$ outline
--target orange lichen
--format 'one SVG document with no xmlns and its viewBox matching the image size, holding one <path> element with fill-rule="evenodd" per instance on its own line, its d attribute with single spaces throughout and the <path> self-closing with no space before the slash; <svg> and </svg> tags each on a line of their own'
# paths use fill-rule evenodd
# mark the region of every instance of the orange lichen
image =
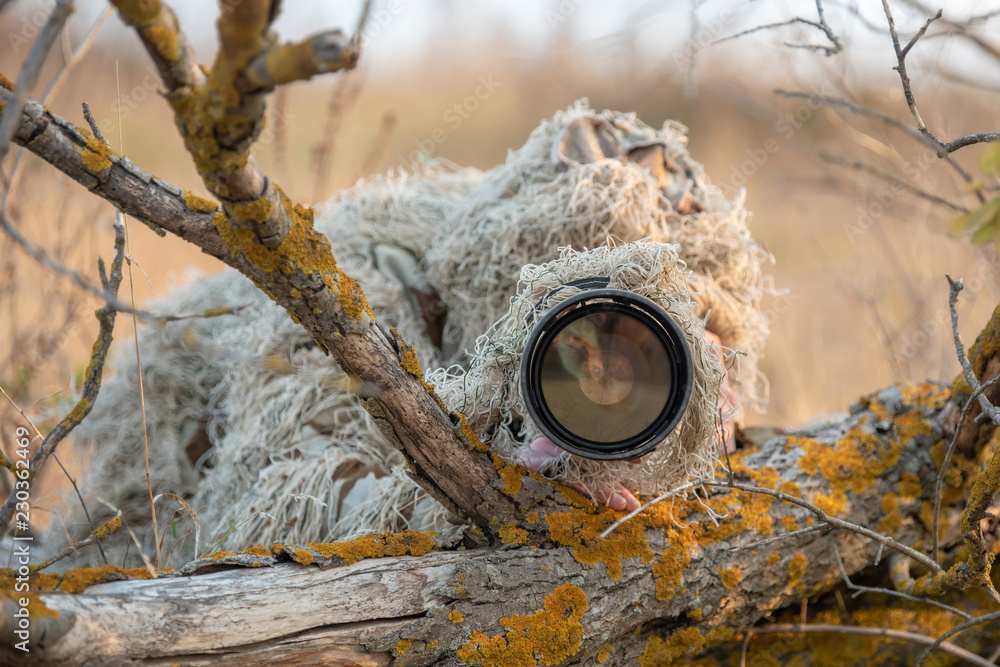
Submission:
<svg viewBox="0 0 1000 667">
<path fill-rule="evenodd" d="M 433 537 L 425 532 L 407 530 L 396 533 L 386 532 L 362 536 L 352 541 L 326 544 L 308 543 L 307 546 L 327 558 L 340 557 L 347 566 L 363 559 L 408 555 L 421 556 L 429 552 L 434 546 Z"/>
<path fill-rule="evenodd" d="M 178 37 L 177 32 L 166 27 L 157 25 L 153 25 L 145 29 L 143 33 L 161 55 L 169 61 L 175 61 L 179 58 Z"/>
<path fill-rule="evenodd" d="M 645 646 L 643 654 L 638 659 L 639 667 L 659 667 L 665 665 L 672 665 L 681 658 L 698 654 L 705 648 L 706 642 L 705 638 L 697 627 L 688 627 L 674 633 L 666 640 L 656 636 L 649 637 Z"/>
<path fill-rule="evenodd" d="M 269 551 L 259 544 L 255 546 L 247 549 L 239 553 L 243 554 L 263 557 L 267 557 L 271 555 Z"/>
<path fill-rule="evenodd" d="M 799 526 L 793 515 L 786 515 L 782 517 L 781 522 L 786 531 L 791 532 L 799 530 Z"/>
<path fill-rule="evenodd" d="M 483 443 L 480 440 L 473 430 L 466 417 L 460 413 L 454 413 L 460 423 L 462 435 L 467 444 L 474 449 L 481 452 L 488 452 L 489 448 Z"/>
<path fill-rule="evenodd" d="M 658 601 L 665 601 L 671 598 L 681 586 L 683 574 L 690 565 L 690 556 L 689 539 L 674 530 L 667 528 L 666 535 L 669 546 L 651 566 L 651 570 L 656 577 L 655 596 Z"/>
<path fill-rule="evenodd" d="M 916 474 L 910 473 L 902 473 L 899 485 L 900 495 L 907 498 L 918 499 L 922 494 L 922 485 L 920 479 Z"/>
<path fill-rule="evenodd" d="M 159 0 L 114 0 L 114 4 L 121 14 L 130 24 L 138 26 L 146 26 L 155 20 L 159 15 L 161 11 L 161 5 Z"/>
<path fill-rule="evenodd" d="M 184 191 L 185 206 L 191 211 L 210 213 L 215 212 L 218 208 L 218 203 L 199 196 L 187 191 Z"/>
<path fill-rule="evenodd" d="M 528 532 L 515 526 L 514 524 L 506 524 L 499 529 L 498 533 L 503 544 L 526 544 L 529 536 Z"/>
<path fill-rule="evenodd" d="M 525 520 L 528 524 L 533 525 L 538 523 L 539 519 L 539 515 L 537 511 L 532 511 L 525 516 Z"/>
<path fill-rule="evenodd" d="M 103 539 L 113 534 L 122 527 L 123 523 L 121 516 L 116 516 L 99 527 L 92 531 L 97 539 Z"/>
<path fill-rule="evenodd" d="M 14 90 L 14 83 L 8 79 L 0 72 L 0 86 L 12 91 Z"/>
<path fill-rule="evenodd" d="M 366 314 L 374 321 L 375 317 L 366 300 L 358 282 L 338 268 L 337 273 L 338 292 L 337 299 L 347 316 L 360 322 Z"/>
<path fill-rule="evenodd" d="M 508 495 L 515 496 L 519 493 L 522 483 L 522 477 L 527 471 L 525 467 L 514 464 L 508 464 L 501 458 L 497 455 L 493 453 L 493 462 L 501 478 L 504 482 L 504 487 L 503 492 Z"/>
<path fill-rule="evenodd" d="M 607 659 L 609 655 L 612 648 L 610 644 L 605 644 L 598 652 L 596 658 L 597 664 L 603 664 Z"/>
<path fill-rule="evenodd" d="M 305 565 L 311 565 L 315 561 L 313 554 L 308 550 L 301 548 L 296 548 L 293 553 L 294 560 L 300 564 Z"/>
<path fill-rule="evenodd" d="M 111 167 L 112 163 L 108 156 L 115 155 L 106 144 L 98 139 L 87 134 L 89 139 L 85 148 L 82 152 L 82 161 L 84 168 L 93 173 L 99 173 Z"/>
<path fill-rule="evenodd" d="M 725 568 L 719 570 L 720 578 L 721 576 L 723 586 L 726 590 L 730 590 L 736 587 L 740 582 L 742 578 L 742 569 L 735 567 Z"/>
<path fill-rule="evenodd" d="M 773 565 L 777 563 L 781 560 L 781 555 L 777 552 L 772 552 L 769 556 L 767 560 L 767 565 Z"/>
<path fill-rule="evenodd" d="M 233 257 L 242 254 L 247 261 L 255 267 L 268 273 L 278 270 L 287 275 L 297 272 L 306 275 L 317 274 L 330 287 L 335 286 L 332 276 L 340 274 L 328 239 L 313 228 L 313 210 L 293 204 L 276 184 L 275 188 L 289 217 L 289 229 L 277 250 L 272 250 L 262 244 L 254 231 L 236 224 L 221 211 L 216 213 L 213 223 Z M 234 214 L 241 219 L 266 220 L 271 211 L 272 202 L 263 199 L 234 205 Z M 351 295 L 347 300 L 365 300 L 358 289 L 356 294 Z M 345 294 L 345 288 L 341 285 L 339 294 Z"/>
<path fill-rule="evenodd" d="M 144 568 L 138 568 L 126 570 L 110 564 L 100 567 L 69 570 L 60 575 L 57 589 L 69 593 L 79 593 L 89 586 L 107 581 L 131 578 L 138 578 L 149 579 L 152 575 Z"/>
<path fill-rule="evenodd" d="M 574 558 L 579 562 L 592 567 L 598 563 L 604 563 L 611 580 L 618 580 L 622 574 L 622 563 L 624 559 L 638 557 L 644 563 L 650 562 L 655 557 L 649 547 L 640 521 L 631 521 L 620 526 L 606 538 L 601 538 L 600 533 L 618 518 L 619 514 L 611 510 L 592 513 L 577 508 L 566 512 L 551 512 L 545 516 L 552 540 L 559 545 L 571 547 Z"/>
<path fill-rule="evenodd" d="M 822 495 L 817 495 L 814 501 L 815 505 L 829 516 L 835 516 L 847 511 L 848 501 L 846 493 L 839 491 L 834 491 L 830 496 Z"/>
<path fill-rule="evenodd" d="M 801 498 L 802 496 L 801 488 L 796 482 L 786 481 L 781 483 L 780 490 L 784 493 L 793 496 Z"/>
<path fill-rule="evenodd" d="M 885 515 L 877 527 L 878 531 L 886 534 L 893 535 L 898 531 L 902 524 L 902 518 L 898 510 L 899 506 L 899 497 L 891 493 L 883 496 L 881 506 Z"/>
<path fill-rule="evenodd" d="M 430 649 L 435 649 L 437 648 L 439 644 L 439 640 L 434 640 L 427 644 L 427 648 Z"/>
<path fill-rule="evenodd" d="M 464 613 L 456 609 L 455 609 L 448 613 L 448 618 L 451 622 L 456 624 L 460 623 L 464 621 Z"/>
<path fill-rule="evenodd" d="M 773 530 L 773 518 L 768 514 L 762 514 L 758 519 L 755 526 L 756 530 L 760 535 L 765 536 L 770 535 Z"/>
<path fill-rule="evenodd" d="M 274 212 L 275 204 L 267 196 L 263 196 L 256 199 L 252 200 L 229 204 L 229 212 L 238 222 L 257 224 L 263 223 L 269 220 Z"/>
<path fill-rule="evenodd" d="M 688 618 L 696 623 L 701 621 L 703 619 L 704 613 L 701 608 L 695 608 L 688 611 L 687 614 Z"/>
<path fill-rule="evenodd" d="M 80 423 L 85 416 L 89 413 L 91 405 L 90 401 L 85 398 L 81 398 L 74 407 L 67 415 L 60 425 L 67 429 L 74 424 Z"/>
<path fill-rule="evenodd" d="M 219 551 L 209 555 L 209 557 L 218 562 L 220 559 L 230 556 L 234 556 L 237 554 L 232 551 Z"/>
<path fill-rule="evenodd" d="M 401 656 L 410 648 L 413 643 L 413 639 L 402 639 L 397 642 L 396 646 L 396 650 L 397 656 Z"/>
<path fill-rule="evenodd" d="M 476 630 L 467 642 L 456 653 L 458 658 L 468 664 L 480 664 L 484 667 L 530 667 L 538 664 L 555 665 L 576 654 L 581 649 L 584 630 L 580 620 L 588 608 L 587 596 L 582 589 L 571 584 L 564 584 L 545 597 L 542 609 L 528 615 L 517 614 L 500 619 L 500 624 L 508 631 L 503 635 L 486 636 L 482 631 Z"/>
<path fill-rule="evenodd" d="M 932 411 L 944 407 L 951 395 L 950 388 L 931 382 L 920 382 L 912 384 L 898 386 L 904 402 L 908 405 L 920 406 Z M 976 349 L 974 344 L 972 350 Z"/>
<path fill-rule="evenodd" d="M 40 618 L 60 618 L 57 611 L 48 607 L 36 592 L 30 592 L 16 591 L 13 589 L 0 589 L 0 599 L 6 599 L 14 601 L 19 606 L 27 609 L 28 618 L 32 620 Z M 28 605 L 22 605 L 21 602 L 26 599 Z"/>
<path fill-rule="evenodd" d="M 789 586 L 793 586 L 799 583 L 802 579 L 805 573 L 808 563 L 808 558 L 802 552 L 796 552 L 790 559 L 788 564 L 789 582 Z"/>
</svg>

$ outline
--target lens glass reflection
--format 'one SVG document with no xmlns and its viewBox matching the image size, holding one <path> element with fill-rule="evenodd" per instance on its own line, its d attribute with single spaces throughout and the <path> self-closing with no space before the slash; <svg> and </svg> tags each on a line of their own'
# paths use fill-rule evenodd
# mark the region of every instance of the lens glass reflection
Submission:
<svg viewBox="0 0 1000 667">
<path fill-rule="evenodd" d="M 566 429 L 576 436 L 598 443 L 613 443 L 638 435 L 657 419 L 669 399 L 673 380 L 669 355 L 660 338 L 641 320 L 620 312 L 594 312 L 574 319 L 571 313 L 543 353 L 541 380 L 542 396 L 553 417 Z"/>
</svg>

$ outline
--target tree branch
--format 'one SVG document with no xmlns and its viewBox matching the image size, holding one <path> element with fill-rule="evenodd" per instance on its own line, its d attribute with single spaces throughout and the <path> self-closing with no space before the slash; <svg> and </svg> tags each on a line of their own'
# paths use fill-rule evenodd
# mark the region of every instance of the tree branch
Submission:
<svg viewBox="0 0 1000 667">
<path fill-rule="evenodd" d="M 524 521 L 523 513 L 501 489 L 505 488 L 494 463 L 469 429 L 464 436 L 461 417 L 447 414 L 424 382 L 411 347 L 375 325 L 360 287 L 336 265 L 328 240 L 312 228 L 312 211 L 283 201 L 295 217 L 287 240 L 275 251 L 264 246 L 252 231 L 241 228 L 210 202 L 183 191 L 142 171 L 129 160 L 108 151 L 100 141 L 29 100 L 26 104 L 14 140 L 125 212 L 183 238 L 250 277 L 307 329 L 321 348 L 331 353 L 344 370 L 364 389 L 358 394 L 375 419 L 414 465 L 415 475 L 430 493 L 497 540 L 499 525 L 490 522 L 501 516 L 534 534 L 539 528 Z M 9 101 L 14 93 L 0 85 L 0 104 Z"/>
<path fill-rule="evenodd" d="M 938 649 L 945 653 L 962 659 L 971 664 L 986 667 L 995 667 L 992 663 L 981 657 L 956 645 L 945 642 L 936 642 L 932 638 L 919 634 L 887 628 L 864 627 L 822 624 L 774 624 L 747 630 L 750 636 L 754 635 L 773 634 L 828 633 L 879 637 L 929 646 L 928 653 L 934 649 Z"/>
<path fill-rule="evenodd" d="M 108 303 L 95 313 L 100 324 L 98 336 L 85 375 L 82 394 L 74 407 L 56 427 L 45 438 L 30 460 L 28 468 L 29 479 L 37 475 L 60 442 L 75 429 L 90 412 L 100 390 L 104 366 L 113 337 L 114 324 L 117 312 L 109 303 L 115 299 L 122 280 L 121 268 L 125 257 L 125 243 L 124 228 L 119 220 L 115 227 L 115 255 L 112 263 L 106 290 Z M 17 495 L 13 490 L 0 510 L 0 535 L 5 535 L 18 503 Z"/>
<path fill-rule="evenodd" d="M 15 95 L 0 108 L 0 165 L 8 153 L 11 139 L 17 127 L 28 91 L 35 83 L 50 49 L 59 35 L 72 10 L 71 0 L 58 0 L 32 47 L 22 68 L 15 86 Z"/>
</svg>

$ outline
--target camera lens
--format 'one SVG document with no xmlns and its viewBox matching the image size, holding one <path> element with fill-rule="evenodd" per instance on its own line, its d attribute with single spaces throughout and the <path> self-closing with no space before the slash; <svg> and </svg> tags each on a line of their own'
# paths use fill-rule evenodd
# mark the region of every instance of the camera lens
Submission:
<svg viewBox="0 0 1000 667">
<path fill-rule="evenodd" d="M 529 336 L 522 361 L 522 388 L 529 413 L 546 436 L 563 449 L 589 458 L 606 459 L 636 458 L 653 449 L 678 424 L 690 398 L 693 374 L 689 349 L 679 327 L 664 310 L 649 300 L 626 291 L 603 289 L 581 293 L 557 305 L 542 318 Z"/>
</svg>

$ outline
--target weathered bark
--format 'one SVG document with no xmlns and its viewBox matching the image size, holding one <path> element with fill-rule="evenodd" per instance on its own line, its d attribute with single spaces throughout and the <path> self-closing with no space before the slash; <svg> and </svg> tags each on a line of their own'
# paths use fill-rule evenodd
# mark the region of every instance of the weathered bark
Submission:
<svg viewBox="0 0 1000 667">
<path fill-rule="evenodd" d="M 840 579 L 834 548 L 838 550 L 850 574 L 872 565 L 880 549 L 876 542 L 847 531 L 816 531 L 755 547 L 747 544 L 812 524 L 813 516 L 804 508 L 753 492 L 711 492 L 701 499 L 666 501 L 621 526 L 606 540 L 597 535 L 624 513 L 595 507 L 575 494 L 523 473 L 520 469 L 506 489 L 513 503 L 536 510 L 536 528 L 547 537 L 537 546 L 522 545 L 528 534 L 505 533 L 514 549 L 425 552 L 431 542 L 418 549 L 419 533 L 396 551 L 370 541 L 339 545 L 328 560 L 320 547 L 277 545 L 270 555 L 236 555 L 198 564 L 219 568 L 239 561 L 245 568 L 146 581 L 124 581 L 95 585 L 80 594 L 42 593 L 37 596 L 58 619 L 36 618 L 39 630 L 52 623 L 44 649 L 32 655 L 41 664 L 75 664 L 93 660 L 147 660 L 159 664 L 310 664 L 405 665 L 512 664 L 593 664 L 600 653 L 604 664 L 668 664 L 727 641 L 772 611 L 836 586 Z M 924 509 L 931 497 L 941 445 L 941 427 L 936 420 L 951 394 L 942 384 L 893 387 L 859 402 L 852 414 L 811 430 L 779 437 L 737 456 L 736 477 L 805 498 L 840 518 L 884 531 L 911 546 L 926 535 Z M 969 486 L 969 461 L 959 462 L 946 494 L 953 504 L 945 519 L 946 545 L 957 541 L 958 504 Z M 705 505 L 725 516 L 714 521 L 704 514 Z M 878 575 L 888 582 L 889 566 L 884 558 Z M 381 553 L 421 553 L 377 559 Z M 345 559 L 376 557 L 344 565 Z"/>
</svg>

